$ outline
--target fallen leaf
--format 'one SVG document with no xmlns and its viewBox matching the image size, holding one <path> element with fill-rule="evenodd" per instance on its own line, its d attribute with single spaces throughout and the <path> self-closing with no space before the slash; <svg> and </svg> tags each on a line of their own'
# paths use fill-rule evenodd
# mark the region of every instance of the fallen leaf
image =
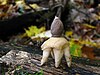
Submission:
<svg viewBox="0 0 100 75">
<path fill-rule="evenodd" d="M 82 56 L 85 57 L 92 59 L 96 58 L 95 57 L 95 55 L 93 51 L 94 49 L 95 48 L 91 47 L 85 45 L 81 48 L 82 52 Z"/>
<path fill-rule="evenodd" d="M 70 52 L 72 56 L 76 56 L 81 57 L 82 56 L 81 47 L 81 46 L 78 42 L 77 40 L 77 43 L 74 39 L 74 41 L 70 41 Z"/>
</svg>

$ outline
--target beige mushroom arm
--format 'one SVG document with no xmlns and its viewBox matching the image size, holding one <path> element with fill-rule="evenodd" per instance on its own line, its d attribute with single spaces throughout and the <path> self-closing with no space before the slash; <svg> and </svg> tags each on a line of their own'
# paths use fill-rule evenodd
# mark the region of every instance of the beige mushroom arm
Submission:
<svg viewBox="0 0 100 75">
<path fill-rule="evenodd" d="M 41 61 L 41 65 L 43 65 L 47 60 L 51 52 L 53 57 L 54 55 L 55 63 L 55 67 L 59 67 L 59 65 L 64 54 L 65 56 L 65 57 L 68 67 L 72 66 L 71 65 L 71 59 L 69 47 L 68 41 L 63 37 L 52 37 L 46 41 L 42 44 L 41 48 L 43 51 L 43 56 Z"/>
</svg>

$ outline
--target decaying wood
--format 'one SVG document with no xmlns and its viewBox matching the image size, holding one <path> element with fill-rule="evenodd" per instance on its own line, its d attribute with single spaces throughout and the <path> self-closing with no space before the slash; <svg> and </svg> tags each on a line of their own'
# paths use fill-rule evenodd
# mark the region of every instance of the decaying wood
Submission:
<svg viewBox="0 0 100 75">
<path fill-rule="evenodd" d="M 49 56 L 48 63 L 45 64 L 47 65 L 40 66 L 40 61 L 42 57 L 42 50 L 40 48 L 36 47 L 32 47 L 24 45 L 14 43 L 10 42 L 12 43 L 6 43 L 0 44 L 0 51 L 4 49 L 9 51 L 4 54 L 6 54 L 11 50 L 16 50 L 14 51 L 18 53 L 18 51 L 24 51 L 31 55 L 32 56 L 28 56 L 32 58 L 30 59 L 25 61 L 27 62 L 23 63 L 19 64 L 20 63 L 14 64 L 10 64 L 11 67 L 12 65 L 12 69 L 9 70 L 10 73 L 14 73 L 15 71 L 16 64 L 17 65 L 21 65 L 22 68 L 27 71 L 30 72 L 34 73 L 34 72 L 38 71 L 43 70 L 44 75 L 48 75 L 46 74 L 51 75 L 77 75 L 75 74 L 84 75 L 99 75 L 100 73 L 100 61 L 98 60 L 99 61 L 93 60 L 82 58 L 73 58 L 72 60 L 72 64 L 71 68 L 68 68 L 65 60 L 63 58 L 62 63 L 59 67 L 60 68 L 55 68 L 54 65 L 54 60 L 50 57 Z M 18 62 L 18 60 L 16 59 L 13 60 Z M 2 64 L 2 62 L 0 67 L 1 69 Z M 17 55 L 18 57 L 18 54 Z M 4 69 L 4 66 L 3 67 Z"/>
</svg>

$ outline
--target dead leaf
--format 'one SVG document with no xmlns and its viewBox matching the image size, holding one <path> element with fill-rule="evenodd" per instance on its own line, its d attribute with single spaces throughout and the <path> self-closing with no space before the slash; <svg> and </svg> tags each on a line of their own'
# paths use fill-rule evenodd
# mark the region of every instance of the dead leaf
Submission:
<svg viewBox="0 0 100 75">
<path fill-rule="evenodd" d="M 92 59 L 96 58 L 95 57 L 95 55 L 93 51 L 94 49 L 95 48 L 91 47 L 85 45 L 81 48 L 82 52 L 82 56 L 85 57 Z"/>
</svg>

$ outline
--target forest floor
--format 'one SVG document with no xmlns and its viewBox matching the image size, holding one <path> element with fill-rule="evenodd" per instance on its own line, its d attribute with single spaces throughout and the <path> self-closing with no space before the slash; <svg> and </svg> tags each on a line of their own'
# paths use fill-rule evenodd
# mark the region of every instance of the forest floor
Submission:
<svg viewBox="0 0 100 75">
<path fill-rule="evenodd" d="M 40 74 L 47 75 L 100 75 L 100 60 L 92 60 L 85 58 L 73 57 L 72 60 L 72 64 L 70 68 L 68 68 L 66 64 L 65 59 L 62 59 L 62 63 L 61 63 L 59 68 L 55 68 L 54 65 L 54 61 L 50 56 L 48 61 L 45 65 L 41 66 L 40 67 L 40 62 L 42 55 L 42 51 L 40 47 L 41 43 L 36 43 L 32 44 L 28 43 L 27 44 L 23 44 L 23 40 L 25 42 L 26 39 L 20 39 L 16 36 L 13 37 L 11 37 L 9 41 L 3 42 L 1 39 L 0 44 L 0 75 L 42 75 Z"/>
</svg>

